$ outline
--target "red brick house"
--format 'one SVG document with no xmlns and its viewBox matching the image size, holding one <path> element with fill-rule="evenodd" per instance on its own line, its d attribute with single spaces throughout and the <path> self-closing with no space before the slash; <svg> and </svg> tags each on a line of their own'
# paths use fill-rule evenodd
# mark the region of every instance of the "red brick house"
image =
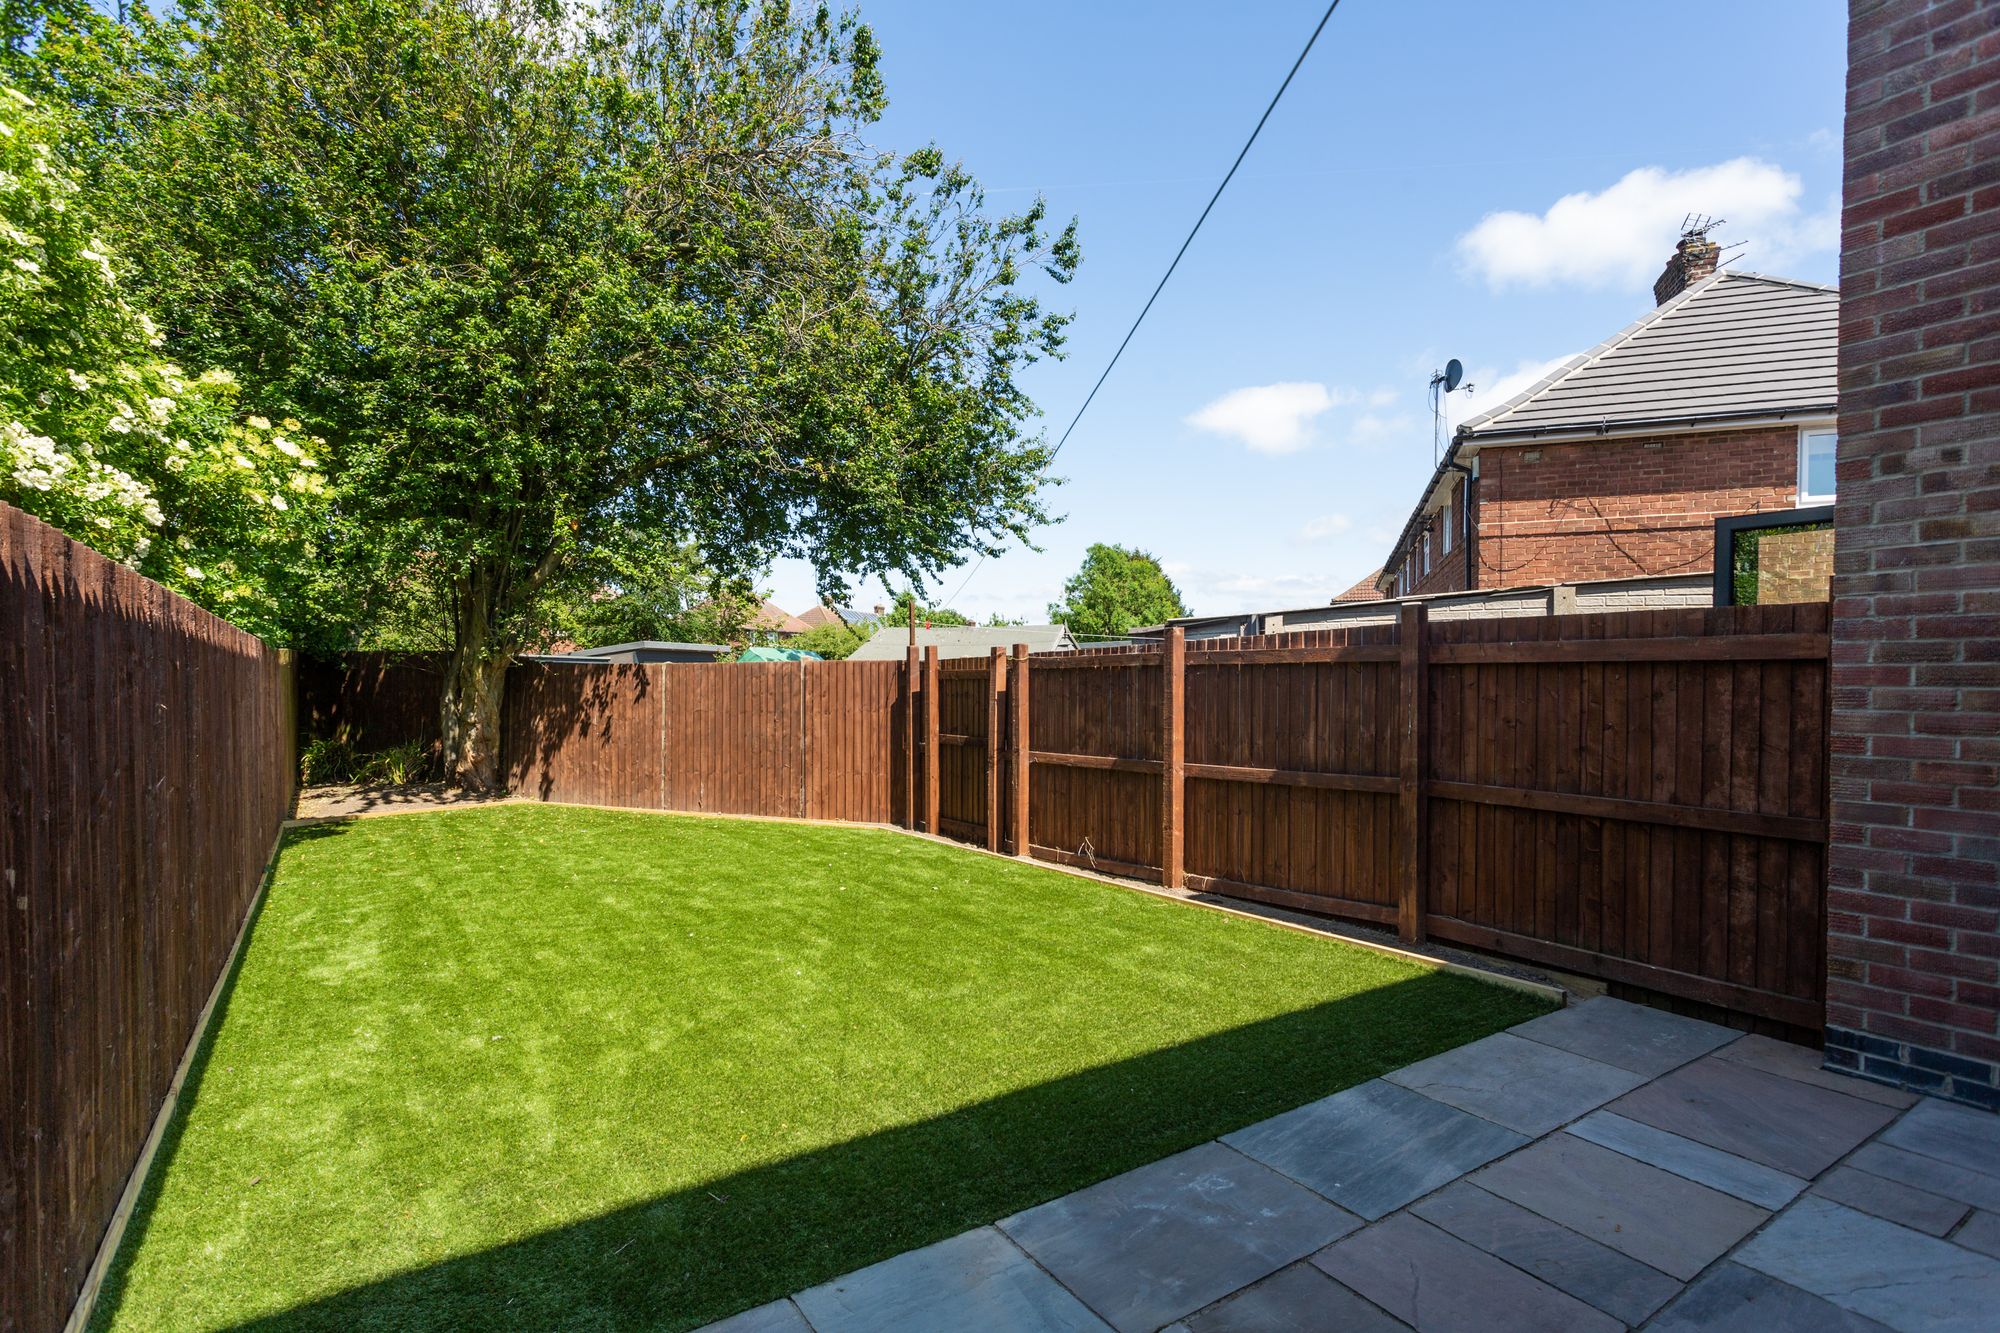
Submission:
<svg viewBox="0 0 2000 1333">
<path fill-rule="evenodd" d="M 1375 581 L 1378 596 L 1393 596 L 1712 572 L 1717 518 L 1831 504 L 1835 447 L 1837 294 L 1835 288 L 1715 268 L 1718 247 L 1698 232 L 1684 237 L 1655 287 L 1657 305 L 1647 315 L 1522 393 L 1461 425 Z"/>
</svg>

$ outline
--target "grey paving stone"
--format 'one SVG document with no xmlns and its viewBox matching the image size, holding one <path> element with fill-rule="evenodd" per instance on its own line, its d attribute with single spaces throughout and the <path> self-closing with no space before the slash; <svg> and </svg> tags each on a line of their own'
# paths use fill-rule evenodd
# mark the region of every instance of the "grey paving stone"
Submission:
<svg viewBox="0 0 2000 1333">
<path fill-rule="evenodd" d="M 1624 1117 L 1607 1110 L 1595 1112 L 1569 1127 L 1570 1134 L 1774 1211 L 1787 1204 L 1806 1188 L 1806 1181 L 1761 1164 Z"/>
<path fill-rule="evenodd" d="M 994 1228 L 984 1227 L 892 1258 L 797 1294 L 793 1300 L 818 1333 L 985 1333 L 991 1329 L 1017 1333 L 1102 1333 L 1108 1326 Z"/>
<path fill-rule="evenodd" d="M 2000 1115 L 1990 1112 L 1927 1097 L 1908 1111 L 1880 1136 L 1879 1141 L 1990 1176 L 2000 1176 Z"/>
<path fill-rule="evenodd" d="M 1740 1034 L 1731 1029 L 1607 997 L 1598 997 L 1510 1028 L 1510 1032 L 1652 1078 L 1735 1040 Z"/>
<path fill-rule="evenodd" d="M 1734 1263 L 1723 1263 L 1706 1273 L 1649 1327 L 1649 1333 L 1882 1333 L 1884 1325 L 1842 1309 L 1811 1294 Z"/>
<path fill-rule="evenodd" d="M 782 1299 L 745 1311 L 705 1327 L 698 1333 L 813 1333 L 811 1327 L 789 1299 Z"/>
<path fill-rule="evenodd" d="M 1460 1330 L 1481 1333 L 1547 1333 L 1552 1330 L 1611 1333 L 1622 1326 L 1610 1316 L 1405 1212 L 1370 1226 L 1313 1257 L 1315 1265 L 1399 1319 L 1427 1333 Z"/>
<path fill-rule="evenodd" d="M 1812 1193 L 1869 1214 L 1935 1236 L 1945 1236 L 1971 1211 L 1968 1204 L 1848 1166 L 1837 1166 L 1813 1184 Z"/>
<path fill-rule="evenodd" d="M 1682 1290 L 1680 1283 L 1665 1274 L 1462 1180 L 1411 1206 L 1409 1211 L 1460 1239 L 1629 1324 L 1639 1323 Z"/>
<path fill-rule="evenodd" d="M 2000 1307 L 2000 1261 L 1811 1195 L 1800 1199 L 1735 1254 L 1736 1261 L 1898 1330 L 1948 1333 L 1952 1330 L 1991 1331 Z"/>
<path fill-rule="evenodd" d="M 1270 1274 L 1358 1227 L 1359 1220 L 1263 1165 L 1212 1141 L 1005 1219 L 996 1225 L 1119 1330 L 1154 1330 Z"/>
<path fill-rule="evenodd" d="M 1687 1065 L 1617 1100 L 1607 1108 L 1618 1114 L 1804 1178 L 1816 1176 L 1896 1116 L 1890 1108 L 1758 1070 L 1741 1063 L 1711 1056 Z"/>
<path fill-rule="evenodd" d="M 1565 1133 L 1552 1136 L 1473 1175 L 1470 1182 L 1679 1279 L 1688 1281 L 1768 1217 L 1766 1210 Z"/>
<path fill-rule="evenodd" d="M 1918 1094 L 1824 1068 L 1822 1051 L 1760 1035 L 1747 1035 L 1718 1051 L 1720 1057 L 1771 1073 L 1898 1109 L 1905 1109 L 1919 1101 Z"/>
<path fill-rule="evenodd" d="M 1398 1333 L 1405 1327 L 1307 1262 L 1299 1262 L 1173 1326 L 1166 1333 Z"/>
<path fill-rule="evenodd" d="M 1848 1160 L 1850 1164 L 1876 1175 L 1901 1182 L 1931 1193 L 1960 1200 L 1982 1209 L 2000 1211 L 2000 1177 L 1960 1168 L 1934 1158 L 1892 1146 L 1878 1139 L 1862 1146 Z"/>
<path fill-rule="evenodd" d="M 1546 1133 L 1644 1082 L 1643 1075 L 1508 1033 L 1499 1033 L 1384 1075 L 1389 1081 L 1531 1136 Z"/>
<path fill-rule="evenodd" d="M 1226 1136 L 1222 1141 L 1366 1218 L 1376 1219 L 1527 1142 L 1527 1137 L 1394 1084 L 1376 1079 Z"/>
<path fill-rule="evenodd" d="M 1992 1257 L 2000 1258 L 2000 1213 L 1981 1210 L 1973 1213 L 1971 1217 L 1951 1238 L 1954 1243 Z"/>
</svg>

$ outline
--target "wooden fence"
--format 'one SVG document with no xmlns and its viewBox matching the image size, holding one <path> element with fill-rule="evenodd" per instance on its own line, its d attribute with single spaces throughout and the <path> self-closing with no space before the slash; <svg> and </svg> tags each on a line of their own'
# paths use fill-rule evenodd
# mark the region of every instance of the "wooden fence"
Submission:
<svg viewBox="0 0 2000 1333">
<path fill-rule="evenodd" d="M 544 800 L 672 810 L 887 823 L 901 820 L 904 807 L 895 790 L 896 753 L 904 745 L 899 700 L 903 670 L 898 664 L 821 662 L 617 665 L 518 663 L 509 673 L 502 730 L 508 788 Z"/>
<path fill-rule="evenodd" d="M 1827 815 L 1827 606 L 1819 604 L 1436 622 L 1410 607 L 1399 625 L 1072 653 L 895 662 L 638 666 L 524 663 L 510 674 L 506 719 L 508 784 L 541 798 L 675 810 L 902 823 L 1001 851 L 1394 927 L 1409 941 L 1436 938 L 1805 1029 L 1821 1020 Z"/>
<path fill-rule="evenodd" d="M 1406 940 L 1440 939 L 1807 1029 L 1821 1024 L 1827 819 L 1827 607 L 1823 604 L 1430 623 L 1413 607 L 1398 626 L 1121 650 L 926 665 L 914 674 L 923 729 L 915 752 L 939 755 L 935 787 L 920 756 L 904 760 L 924 793 L 915 824 L 1005 851 L 1395 927 Z"/>
<path fill-rule="evenodd" d="M 0 504 L 0 774 L 0 863 L 7 879 L 0 917 L 0 1274 L 0 1328 L 28 1330 L 63 1326 L 253 900 L 292 794 L 294 693 L 289 657 L 10 507 Z"/>
</svg>

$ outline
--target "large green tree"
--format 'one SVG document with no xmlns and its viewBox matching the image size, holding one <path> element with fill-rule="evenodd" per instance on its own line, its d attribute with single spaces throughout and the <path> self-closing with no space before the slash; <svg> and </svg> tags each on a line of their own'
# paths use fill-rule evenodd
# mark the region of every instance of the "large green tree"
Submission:
<svg viewBox="0 0 2000 1333">
<path fill-rule="evenodd" d="M 1190 613 L 1177 588 L 1150 553 L 1115 545 L 1094 544 L 1089 547 L 1081 568 L 1064 583 L 1063 600 L 1048 607 L 1053 622 L 1067 625 L 1073 634 L 1096 636 L 1120 636 L 1138 626 L 1155 624 Z"/>
<path fill-rule="evenodd" d="M 634 542 L 682 541 L 743 570 L 784 554 L 812 559 L 836 594 L 848 575 L 923 576 L 1027 533 L 1046 517 L 1037 499 L 1047 459 L 1016 376 L 1029 361 L 1060 352 L 1063 320 L 1023 286 L 1035 270 L 1066 281 L 1078 258 L 1072 228 L 1051 234 L 1039 203 L 1018 216 L 990 217 L 977 183 L 933 148 L 898 157 L 868 149 L 859 136 L 885 105 L 872 35 L 854 19 L 751 0 L 532 0 L 194 0 L 169 20 L 137 16 L 117 62 L 45 33 L 35 56 L 98 132 L 103 187 L 116 194 L 168 335 L 280 394 L 327 433 L 341 493 L 347 576 L 357 587 L 422 586 L 448 622 L 453 657 L 440 709 L 450 770 L 469 787 L 496 782 L 501 694 L 508 657 L 545 626 L 553 589 L 614 577 Z"/>
</svg>

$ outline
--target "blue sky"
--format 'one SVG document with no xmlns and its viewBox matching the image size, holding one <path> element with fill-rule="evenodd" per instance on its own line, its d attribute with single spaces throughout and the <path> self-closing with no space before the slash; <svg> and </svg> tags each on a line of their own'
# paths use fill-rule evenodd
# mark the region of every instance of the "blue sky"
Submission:
<svg viewBox="0 0 2000 1333">
<path fill-rule="evenodd" d="M 1459 413 L 1491 407 L 1553 360 L 1587 349 L 1651 307 L 1650 287 L 1688 210 L 1727 217 L 1718 239 L 1745 243 L 1735 266 L 1827 283 L 1835 281 L 1845 12 L 1841 0 L 1763 0 L 1726 7 L 1659 3 L 1454 3 L 1447 0 L 1345 0 L 1221 203 L 1059 460 L 1051 507 L 1065 519 L 1037 533 L 1042 552 L 1016 551 L 983 564 L 952 604 L 967 614 L 1040 618 L 1092 541 L 1137 545 L 1158 555 L 1199 614 L 1323 603 L 1380 563 L 1433 464 L 1427 376 L 1450 355 L 1462 359 L 1476 388 Z M 1014 210 L 1043 192 L 1055 217 L 1077 216 L 1085 261 L 1077 280 L 1052 298 L 1076 313 L 1068 361 L 1034 369 L 1027 382 L 1052 440 L 1075 412 L 1311 29 L 1324 0 L 1232 4 L 861 1 L 882 47 L 891 109 L 870 139 L 899 150 L 934 141 L 986 183 L 993 208 Z M 783 561 L 769 579 L 779 604 L 797 612 L 815 602 L 811 567 Z M 960 587 L 964 566 L 933 586 L 940 598 Z"/>
</svg>

